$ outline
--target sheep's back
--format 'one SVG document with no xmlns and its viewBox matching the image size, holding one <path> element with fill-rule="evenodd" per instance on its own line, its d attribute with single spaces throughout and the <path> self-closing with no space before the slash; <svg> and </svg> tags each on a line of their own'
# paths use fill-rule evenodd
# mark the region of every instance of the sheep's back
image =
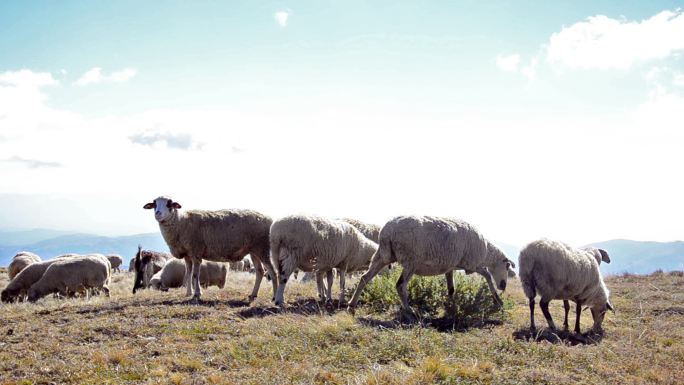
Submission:
<svg viewBox="0 0 684 385">
<path fill-rule="evenodd" d="M 402 216 L 390 220 L 382 229 L 380 233 L 380 247 L 394 252 L 398 262 L 404 265 L 413 265 L 419 273 L 424 267 L 427 271 L 433 268 L 438 271 L 449 268 L 460 268 L 470 270 L 476 270 L 485 256 L 487 251 L 486 241 L 476 228 L 466 222 L 451 218 L 424 216 Z"/>
</svg>

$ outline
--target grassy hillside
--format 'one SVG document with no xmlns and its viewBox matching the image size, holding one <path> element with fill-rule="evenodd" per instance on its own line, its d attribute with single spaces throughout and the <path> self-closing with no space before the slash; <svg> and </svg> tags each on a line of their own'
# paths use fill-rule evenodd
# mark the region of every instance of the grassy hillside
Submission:
<svg viewBox="0 0 684 385">
<path fill-rule="evenodd" d="M 320 307 L 314 300 L 315 284 L 294 282 L 288 285 L 289 310 L 282 312 L 270 305 L 270 285 L 263 285 L 259 299 L 250 306 L 244 301 L 251 288 L 252 276 L 246 273 L 230 273 L 228 288 L 206 290 L 203 305 L 195 306 L 184 304 L 183 291 L 130 293 L 133 277 L 127 273 L 115 275 L 111 299 L 104 298 L 61 300 L 47 299 L 35 304 L 0 305 L 0 383 L 134 383 L 213 384 L 230 383 L 379 384 L 578 383 L 611 384 L 642 383 L 681 384 L 684 380 L 684 279 L 681 274 L 657 274 L 649 276 L 618 276 L 607 279 L 617 313 L 606 315 L 604 338 L 599 342 L 583 343 L 562 333 L 559 340 L 547 332 L 537 341 L 527 339 L 528 309 L 518 281 L 512 281 L 506 297 L 515 304 L 499 321 L 483 322 L 467 330 L 450 330 L 433 323 L 407 325 L 398 323 L 393 312 L 368 314 L 368 309 L 360 308 L 355 316 L 330 308 Z M 552 312 L 558 324 L 562 324 L 562 303 L 552 302 Z M 583 331 L 591 325 L 591 317 L 587 312 L 582 323 Z M 0 274 L 0 288 L 7 283 L 6 272 Z M 546 325 L 539 310 L 539 325 Z"/>
</svg>

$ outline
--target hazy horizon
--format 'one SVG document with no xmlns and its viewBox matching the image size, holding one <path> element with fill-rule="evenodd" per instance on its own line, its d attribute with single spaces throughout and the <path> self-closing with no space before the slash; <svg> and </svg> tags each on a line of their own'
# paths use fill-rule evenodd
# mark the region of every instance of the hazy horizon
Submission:
<svg viewBox="0 0 684 385">
<path fill-rule="evenodd" d="M 0 4 L 0 53 L 0 86 L 0 228 L 43 228 L 113 235 L 158 232 L 156 221 L 142 206 L 159 195 L 169 195 L 189 209 L 251 208 L 276 217 L 297 213 L 356 218 L 381 225 L 396 215 L 417 214 L 459 217 L 475 225 L 489 238 L 519 246 L 543 236 L 579 245 L 610 239 L 669 241 L 682 239 L 684 183 L 679 175 L 684 159 L 684 15 L 681 0 L 634 3 L 580 1 L 567 5 L 522 2 L 314 2 L 186 2 L 144 3 L 128 1 L 101 4 L 27 1 Z"/>
</svg>

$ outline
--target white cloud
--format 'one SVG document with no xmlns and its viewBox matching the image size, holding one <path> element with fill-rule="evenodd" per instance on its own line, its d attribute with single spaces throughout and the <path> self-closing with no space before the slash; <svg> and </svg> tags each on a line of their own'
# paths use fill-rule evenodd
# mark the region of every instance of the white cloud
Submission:
<svg viewBox="0 0 684 385">
<path fill-rule="evenodd" d="M 673 75 L 673 84 L 676 86 L 684 87 L 684 73 L 677 73 Z"/>
<path fill-rule="evenodd" d="M 547 62 L 554 64 L 561 64 L 573 69 L 627 69 L 640 62 L 666 58 L 677 51 L 684 50 L 684 13 L 680 10 L 674 11 L 663 11 L 648 19 L 640 21 L 632 21 L 613 19 L 603 15 L 592 16 L 585 20 L 564 28 L 550 37 L 547 49 Z"/>
<path fill-rule="evenodd" d="M 82 75 L 79 79 L 74 82 L 75 85 L 84 86 L 92 84 L 107 83 L 118 83 L 127 81 L 134 77 L 137 73 L 137 70 L 132 68 L 126 68 L 122 70 L 114 72 L 108 75 L 104 74 L 101 68 L 97 67 L 96 66 Z"/>
<path fill-rule="evenodd" d="M 508 72 L 512 72 L 516 71 L 520 62 L 520 54 L 511 54 L 509 55 L 498 55 L 496 59 L 496 63 L 499 68 L 503 71 Z"/>
<path fill-rule="evenodd" d="M 285 11 L 279 11 L 274 14 L 274 18 L 278 24 L 282 27 L 287 27 L 289 18 L 291 14 L 291 11 L 287 10 Z"/>
</svg>

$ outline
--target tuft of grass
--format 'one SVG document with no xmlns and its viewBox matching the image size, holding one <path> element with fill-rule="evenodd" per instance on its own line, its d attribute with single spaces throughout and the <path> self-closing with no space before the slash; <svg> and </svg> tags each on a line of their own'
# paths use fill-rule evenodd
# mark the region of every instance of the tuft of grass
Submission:
<svg viewBox="0 0 684 385">
<path fill-rule="evenodd" d="M 470 325 L 477 321 L 488 319 L 500 313 L 501 308 L 495 301 L 486 283 L 479 277 L 455 273 L 454 278 L 455 295 L 450 299 L 447 295 L 447 288 L 444 276 L 423 277 L 414 276 L 408 284 L 409 301 L 414 310 L 424 317 L 433 317 L 442 316 L 456 321 L 456 326 L 461 327 Z M 390 311 L 400 306 L 400 299 L 396 289 L 396 283 L 401 273 L 400 269 L 393 269 L 391 273 L 377 276 L 366 287 L 360 299 L 361 303 L 372 313 L 380 313 Z M 504 308 L 511 308 L 513 303 L 507 300 Z"/>
</svg>

